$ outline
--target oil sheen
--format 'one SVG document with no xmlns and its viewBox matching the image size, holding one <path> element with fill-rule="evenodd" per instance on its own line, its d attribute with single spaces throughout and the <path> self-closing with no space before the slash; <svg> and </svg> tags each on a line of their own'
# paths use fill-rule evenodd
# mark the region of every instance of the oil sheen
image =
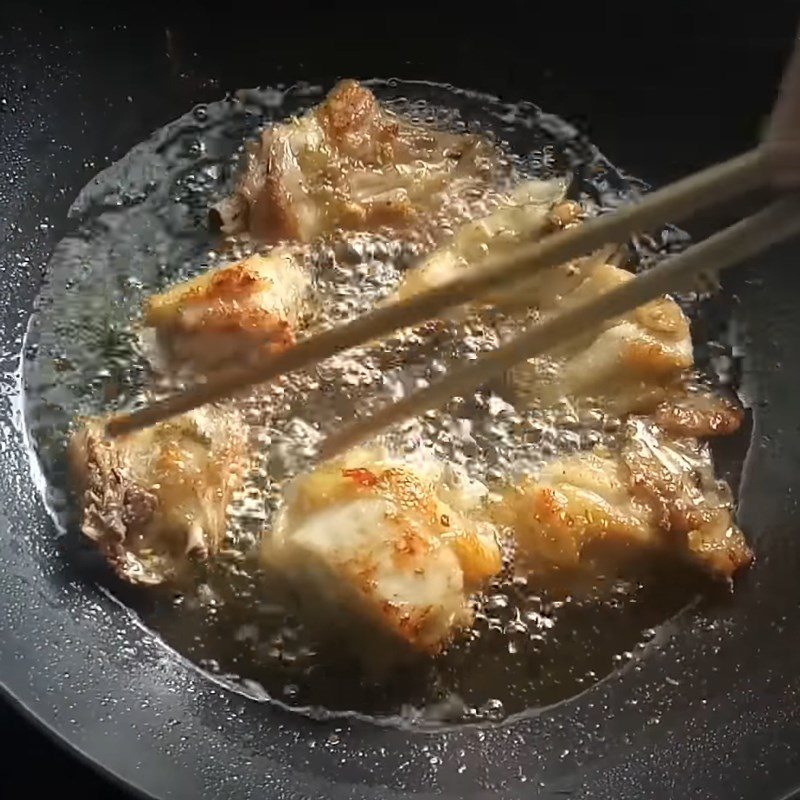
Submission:
<svg viewBox="0 0 800 800">
<path fill-rule="evenodd" d="M 268 534 L 287 481 L 313 465 L 319 442 L 345 414 L 362 413 L 444 376 L 451 364 L 472 359 L 507 335 L 509 321 L 496 311 L 463 323 L 405 332 L 327 360 L 314 370 L 292 374 L 237 401 L 249 422 L 255 464 L 244 491 L 232 506 L 224 551 L 183 590 L 133 590 L 112 581 L 100 566 L 86 577 L 104 583 L 167 644 L 236 690 L 318 714 L 351 713 L 430 724 L 496 720 L 572 697 L 636 656 L 657 633 L 658 626 L 695 599 L 704 587 L 697 579 L 665 566 L 633 581 L 599 581 L 597 591 L 581 597 L 558 595 L 508 567 L 477 599 L 476 626 L 440 657 L 411 666 L 380 682 L 368 680 L 352 663 L 321 648 L 274 599 L 254 556 L 260 537 Z M 242 92 L 212 105 L 199 107 L 154 134 L 86 186 L 71 209 L 72 229 L 53 255 L 25 348 L 26 422 L 49 487 L 46 500 L 78 552 L 86 547 L 75 531 L 65 474 L 64 447 L 73 418 L 142 403 L 146 387 L 161 393 L 176 389 L 178 382 L 159 373 L 142 332 L 139 308 L 147 295 L 253 249 L 247 242 L 221 244 L 206 224 L 206 209 L 230 187 L 244 141 L 264 125 L 297 113 L 322 99 L 321 89 L 302 85 Z M 526 177 L 572 176 L 570 195 L 598 213 L 635 196 L 643 186 L 620 173 L 569 125 L 527 103 L 509 105 L 494 98 L 433 84 L 374 81 L 368 85 L 397 113 L 451 130 L 480 132 L 494 140 L 503 153 L 495 187 L 463 199 L 449 215 L 449 224 L 487 214 L 508 182 Z M 609 440 L 616 424 L 596 408 L 575 414 L 568 405 L 544 413 L 516 405 L 501 381 L 391 431 L 386 442 L 399 453 L 424 447 L 489 484 L 536 471 L 545 460 Z M 304 336 L 364 313 L 392 292 L 412 259 L 448 233 L 447 226 L 434 225 L 405 238 L 355 234 L 307 246 L 316 297 Z M 641 268 L 686 243 L 680 231 L 668 229 L 631 245 L 632 264 Z M 702 345 L 697 355 L 726 351 Z"/>
</svg>

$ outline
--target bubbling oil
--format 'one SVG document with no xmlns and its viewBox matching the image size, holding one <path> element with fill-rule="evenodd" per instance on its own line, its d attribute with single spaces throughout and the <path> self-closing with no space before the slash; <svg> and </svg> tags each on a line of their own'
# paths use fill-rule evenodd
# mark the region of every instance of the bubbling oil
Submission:
<svg viewBox="0 0 800 800">
<path fill-rule="evenodd" d="M 196 585 L 176 595 L 168 590 L 121 591 L 127 604 L 169 645 L 238 690 L 316 713 L 350 712 L 425 723 L 498 719 L 574 696 L 634 656 L 661 623 L 694 599 L 702 587 L 697 577 L 664 566 L 635 581 L 607 580 L 589 597 L 560 596 L 514 572 L 509 555 L 505 570 L 478 599 L 475 626 L 440 657 L 415 664 L 374 683 L 341 655 L 327 652 L 272 597 L 254 556 L 261 536 L 270 530 L 287 481 L 313 465 L 319 441 L 347 414 L 363 414 L 445 375 L 450 365 L 495 347 L 510 323 L 500 312 L 487 312 L 463 322 L 407 331 L 325 361 L 317 368 L 288 375 L 239 402 L 249 425 L 256 466 L 232 509 L 223 553 L 199 573 Z M 299 112 L 322 99 L 316 87 L 248 91 L 194 111 L 164 128 L 96 178 L 81 192 L 70 213 L 74 228 L 55 251 L 25 347 L 26 422 L 49 485 L 47 501 L 65 527 L 71 525 L 63 456 L 72 419 L 142 402 L 145 390 L 163 392 L 176 388 L 175 379 L 158 374 L 140 336 L 140 307 L 146 295 L 254 248 L 246 242 L 219 244 L 205 227 L 206 209 L 230 186 L 243 142 L 262 125 Z M 305 259 L 313 275 L 316 299 L 306 335 L 341 322 L 371 309 L 396 288 L 409 261 L 455 224 L 490 212 L 510 178 L 573 175 L 571 196 L 599 212 L 629 198 L 642 187 L 623 177 L 568 125 L 527 104 L 509 105 L 492 98 L 429 83 L 373 82 L 370 88 L 397 113 L 450 130 L 477 132 L 492 138 L 503 154 L 494 187 L 456 200 L 444 218 L 410 238 L 357 234 L 308 247 Z M 599 409 L 576 412 L 568 405 L 543 413 L 516 404 L 500 381 L 394 429 L 385 440 L 396 452 L 413 452 L 422 446 L 488 484 L 536 472 L 549 458 L 610 442 L 614 425 Z M 684 243 L 679 232 L 667 229 L 654 239 L 633 244 L 634 259 L 643 264 Z"/>
</svg>

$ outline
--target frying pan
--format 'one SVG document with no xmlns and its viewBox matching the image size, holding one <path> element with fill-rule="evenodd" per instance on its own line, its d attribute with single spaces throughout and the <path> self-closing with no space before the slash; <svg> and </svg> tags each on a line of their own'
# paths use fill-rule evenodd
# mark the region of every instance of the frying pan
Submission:
<svg viewBox="0 0 800 800">
<path fill-rule="evenodd" d="M 780 797 L 800 781 L 800 653 L 794 634 L 800 619 L 800 435 L 796 399 L 800 393 L 797 242 L 733 273 L 727 286 L 745 337 L 742 388 L 753 417 L 753 437 L 743 470 L 739 517 L 759 557 L 730 601 L 687 610 L 667 626 L 664 642 L 581 696 L 509 724 L 428 732 L 379 727 L 357 720 L 315 721 L 225 690 L 181 660 L 85 577 L 64 554 L 45 510 L 20 425 L 19 348 L 48 256 L 61 233 L 69 203 L 89 177 L 174 116 L 241 86 L 305 79 L 329 84 L 339 75 L 427 78 L 534 101 L 585 126 L 615 163 L 659 183 L 750 145 L 769 104 L 796 24 L 794 3 L 775 3 L 753 15 L 720 19 L 713 4 L 643 11 L 617 3 L 614 11 L 506 5 L 503 20 L 478 19 L 449 8 L 367 10 L 347 5 L 347 15 L 310 28 L 310 10 L 261 9 L 266 18 L 203 17 L 163 3 L 156 8 L 115 6 L 115 19 L 98 17 L 98 9 L 42 10 L 11 2 L 0 18 L 0 177 L 0 316 L 0 686 L 14 703 L 65 745 L 128 787 L 158 798 L 590 797 L 595 798 Z M 427 21 L 421 34 L 414 30 L 415 12 Z"/>
</svg>

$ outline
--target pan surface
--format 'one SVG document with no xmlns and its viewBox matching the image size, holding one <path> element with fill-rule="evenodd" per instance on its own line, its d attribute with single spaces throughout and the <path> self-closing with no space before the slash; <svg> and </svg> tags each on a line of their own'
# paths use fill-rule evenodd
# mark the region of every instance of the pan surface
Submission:
<svg viewBox="0 0 800 800">
<path fill-rule="evenodd" d="M 360 721 L 317 722 L 229 693 L 173 655 L 84 577 L 63 553 L 41 502 L 20 427 L 18 350 L 47 259 L 75 193 L 94 173 L 173 117 L 238 86 L 298 77 L 287 46 L 273 56 L 275 64 L 244 57 L 223 71 L 202 33 L 174 26 L 58 30 L 49 19 L 29 24 L 6 32 L 1 98 L 3 237 L 0 266 L 3 360 L 0 432 L 0 682 L 7 693 L 56 735 L 122 781 L 156 797 L 472 797 L 743 797 L 779 796 L 793 786 L 798 772 L 800 656 L 791 635 L 800 620 L 800 514 L 797 503 L 800 434 L 795 409 L 800 382 L 799 323 L 795 318 L 797 245 L 787 247 L 734 274 L 728 287 L 739 299 L 736 315 L 743 332 L 743 391 L 753 412 L 754 433 L 740 491 L 740 519 L 759 556 L 730 603 L 689 611 L 674 622 L 663 646 L 650 648 L 634 665 L 574 700 L 512 724 L 428 734 L 375 727 Z M 615 107 L 621 121 L 599 113 L 615 158 L 649 177 L 669 178 L 747 145 L 770 98 L 760 96 L 775 81 L 786 40 L 767 52 L 766 79 L 737 94 L 751 96 L 753 107 L 724 107 L 725 135 L 715 137 L 698 110 L 723 101 L 693 95 L 682 125 L 650 138 L 650 148 L 667 147 L 674 164 L 649 171 L 641 142 L 638 163 L 626 162 L 624 144 L 647 136 L 621 133 L 646 106 L 635 91 L 559 105 L 560 89 L 587 81 L 587 61 L 555 82 L 529 78 L 525 84 L 497 70 L 456 69 L 440 42 L 420 49 L 419 63 L 388 62 L 378 47 L 320 55 L 302 68 L 309 80 L 365 71 L 359 63 L 371 57 L 369 72 L 438 79 L 479 88 L 530 96 L 554 111 Z M 564 55 L 551 48 L 524 69 L 537 76 Z M 618 65 L 599 72 L 609 84 L 631 72 Z M 731 58 L 736 49 L 720 44 L 717 59 Z M 698 56 L 693 68 L 712 63 Z"/>
</svg>

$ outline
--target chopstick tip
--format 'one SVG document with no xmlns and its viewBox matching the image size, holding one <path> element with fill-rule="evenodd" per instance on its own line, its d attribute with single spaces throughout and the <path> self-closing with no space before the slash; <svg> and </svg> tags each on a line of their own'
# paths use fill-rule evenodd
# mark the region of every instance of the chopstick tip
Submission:
<svg viewBox="0 0 800 800">
<path fill-rule="evenodd" d="M 358 444 L 366 438 L 361 429 L 358 425 L 347 426 L 325 438 L 321 444 L 319 450 L 319 461 L 327 461 L 338 457 Z"/>
<path fill-rule="evenodd" d="M 126 413 L 122 413 L 111 417 L 106 423 L 105 429 L 106 435 L 110 438 L 116 438 L 127 433 L 131 432 L 134 428 L 133 422 L 130 414 Z"/>
</svg>

